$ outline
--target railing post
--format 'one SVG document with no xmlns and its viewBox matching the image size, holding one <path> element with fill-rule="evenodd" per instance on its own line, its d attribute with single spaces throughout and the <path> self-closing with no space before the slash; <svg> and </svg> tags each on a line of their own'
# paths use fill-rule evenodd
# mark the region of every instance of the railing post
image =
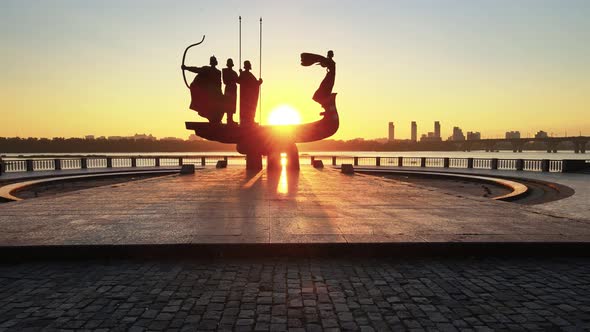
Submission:
<svg viewBox="0 0 590 332">
<path fill-rule="evenodd" d="M 445 168 L 449 168 L 450 166 L 450 159 L 449 157 L 445 157 L 443 160 L 443 167 Z"/>
<path fill-rule="evenodd" d="M 61 170 L 62 168 L 61 163 L 61 159 L 54 159 L 54 162 L 55 170 Z"/>
<path fill-rule="evenodd" d="M 107 157 L 106 160 L 107 168 L 112 168 L 113 166 L 113 162 L 112 157 Z"/>
<path fill-rule="evenodd" d="M 468 169 L 472 169 L 473 168 L 473 164 L 474 158 L 467 158 L 467 167 Z"/>
<path fill-rule="evenodd" d="M 426 157 L 421 157 L 421 162 L 420 167 L 425 168 L 426 166 Z"/>
<path fill-rule="evenodd" d="M 524 160 L 522 159 L 517 159 L 516 162 L 516 170 L 518 171 L 522 171 L 524 168 Z"/>
<path fill-rule="evenodd" d="M 86 169 L 87 167 L 87 158 L 81 158 L 80 161 L 81 165 L 81 169 Z"/>
<path fill-rule="evenodd" d="M 376 157 L 376 166 L 381 166 L 381 157 Z"/>
<path fill-rule="evenodd" d="M 4 163 L 0 157 L 0 176 L 5 172 L 4 169 L 5 168 Z"/>
<path fill-rule="evenodd" d="M 310 159 L 310 164 L 313 165 L 315 160 L 315 156 L 311 156 Z"/>
<path fill-rule="evenodd" d="M 332 158 L 332 165 L 335 166 L 336 166 L 336 158 L 334 155 Z"/>
<path fill-rule="evenodd" d="M 27 159 L 26 162 L 26 168 L 28 172 L 30 172 L 34 171 L 33 160 L 29 159 Z"/>
<path fill-rule="evenodd" d="M 160 157 L 155 157 L 155 167 L 160 167 Z"/>
<path fill-rule="evenodd" d="M 354 157 L 353 160 L 354 158 L 354 166 L 358 166 L 358 157 Z"/>
<path fill-rule="evenodd" d="M 398 167 L 403 167 L 403 158 L 404 157 L 400 156 L 398 158 Z"/>
<path fill-rule="evenodd" d="M 550 161 L 547 159 L 543 159 L 541 162 L 541 168 L 542 172 L 549 172 L 550 170 Z"/>
<path fill-rule="evenodd" d="M 497 170 L 498 168 L 498 158 L 492 158 L 491 161 L 490 165 L 492 170 Z"/>
<path fill-rule="evenodd" d="M 131 167 L 135 168 L 136 166 L 137 168 L 137 158 L 135 157 L 131 157 Z"/>
<path fill-rule="evenodd" d="M 183 157 L 179 157 L 178 160 L 178 165 L 181 166 L 183 165 Z"/>
<path fill-rule="evenodd" d="M 206 157 L 201 157 L 201 166 L 206 166 Z"/>
</svg>

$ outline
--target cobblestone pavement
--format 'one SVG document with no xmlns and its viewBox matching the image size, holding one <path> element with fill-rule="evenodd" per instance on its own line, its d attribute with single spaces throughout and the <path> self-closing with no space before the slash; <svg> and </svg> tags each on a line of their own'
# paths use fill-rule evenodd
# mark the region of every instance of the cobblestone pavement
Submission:
<svg viewBox="0 0 590 332">
<path fill-rule="evenodd" d="M 436 259 L 428 258 L 405 260 L 379 259 L 267 259 L 173 261 L 47 262 L 0 265 L 0 330 L 80 329 L 153 330 L 260 330 L 327 331 L 350 330 L 370 331 L 426 329 L 433 330 L 536 330 L 590 330 L 590 260 L 581 258 L 536 259 Z"/>
</svg>

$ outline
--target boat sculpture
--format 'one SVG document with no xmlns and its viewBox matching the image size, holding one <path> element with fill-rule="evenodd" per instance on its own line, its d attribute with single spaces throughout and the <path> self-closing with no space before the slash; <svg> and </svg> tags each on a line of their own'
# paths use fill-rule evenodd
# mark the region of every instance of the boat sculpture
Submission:
<svg viewBox="0 0 590 332">
<path fill-rule="evenodd" d="M 193 130 L 197 136 L 213 141 L 229 144 L 236 144 L 237 153 L 246 154 L 246 168 L 250 170 L 262 170 L 262 156 L 267 156 L 267 169 L 280 168 L 280 153 L 287 153 L 287 167 L 291 170 L 299 170 L 300 166 L 297 143 L 313 142 L 332 136 L 339 129 L 339 118 L 335 101 L 337 93 L 332 93 L 335 75 L 335 64 L 332 59 L 333 54 L 330 50 L 328 58 L 316 54 L 306 53 L 301 54 L 301 64 L 306 67 L 316 63 L 327 68 L 326 76 L 312 98 L 321 105 L 324 110 L 320 115 L 321 119 L 315 122 L 293 125 L 233 125 L 223 124 L 219 121 L 203 122 L 186 122 L 186 129 Z"/>
</svg>

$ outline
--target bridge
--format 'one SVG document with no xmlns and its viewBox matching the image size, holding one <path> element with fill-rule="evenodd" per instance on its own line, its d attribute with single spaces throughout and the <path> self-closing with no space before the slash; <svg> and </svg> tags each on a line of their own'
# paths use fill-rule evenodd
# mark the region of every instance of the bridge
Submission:
<svg viewBox="0 0 590 332">
<path fill-rule="evenodd" d="M 586 136 L 572 136 L 570 137 L 555 137 L 533 138 L 495 139 L 466 140 L 462 141 L 446 141 L 442 143 L 452 145 L 463 151 L 471 151 L 474 145 L 479 145 L 487 152 L 492 152 L 497 150 L 496 146 L 501 143 L 511 143 L 513 152 L 522 152 L 524 145 L 533 142 L 540 142 L 545 144 L 547 153 L 556 153 L 560 143 L 569 142 L 573 144 L 575 153 L 586 153 L 586 144 L 590 141 L 590 137 Z"/>
</svg>

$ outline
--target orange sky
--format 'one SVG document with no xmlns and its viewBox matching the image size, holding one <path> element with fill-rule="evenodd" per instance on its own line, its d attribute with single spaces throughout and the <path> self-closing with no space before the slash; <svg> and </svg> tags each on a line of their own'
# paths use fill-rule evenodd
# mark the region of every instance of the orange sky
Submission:
<svg viewBox="0 0 590 332">
<path fill-rule="evenodd" d="M 325 74 L 320 67 L 304 68 L 299 65 L 299 53 L 335 51 L 337 103 L 341 119 L 341 128 L 334 138 L 341 139 L 386 137 L 388 121 L 396 123 L 396 138 L 410 138 L 410 121 L 418 121 L 419 134 L 431 131 L 435 120 L 441 121 L 443 138 L 450 137 L 452 126 L 460 126 L 465 131 L 481 131 L 483 137 L 499 137 L 509 130 L 520 130 L 523 136 L 542 130 L 558 135 L 590 135 L 590 44 L 589 3 L 584 1 L 458 1 L 356 2 L 348 1 L 248 2 L 232 1 L 214 2 L 104 1 L 93 3 L 66 0 L 47 2 L 3 1 L 0 13 L 0 36 L 3 42 L 0 58 L 3 68 L 0 83 L 0 136 L 43 137 L 150 133 L 158 137 L 173 136 L 186 138 L 190 133 L 184 129 L 184 121 L 205 121 L 188 108 L 190 94 L 184 85 L 179 67 L 183 49 L 205 34 L 207 38 L 203 45 L 189 51 L 187 65 L 206 65 L 210 55 L 215 54 L 223 65 L 227 57 L 238 58 L 238 15 L 244 16 L 242 60 L 251 59 L 258 74 L 258 17 L 264 16 L 263 65 L 263 124 L 272 108 L 286 103 L 299 110 L 303 122 L 316 121 L 322 109 L 310 98 Z"/>
</svg>

